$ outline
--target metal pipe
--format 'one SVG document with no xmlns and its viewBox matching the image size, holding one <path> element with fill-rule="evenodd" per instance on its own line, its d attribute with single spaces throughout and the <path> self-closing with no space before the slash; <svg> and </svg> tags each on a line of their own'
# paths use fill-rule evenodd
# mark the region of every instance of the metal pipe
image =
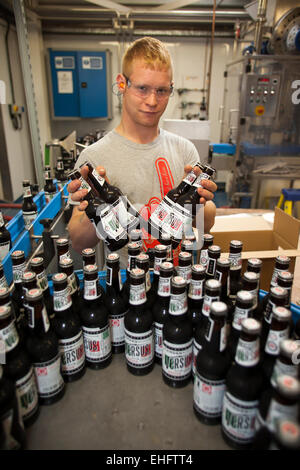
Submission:
<svg viewBox="0 0 300 470">
<path fill-rule="evenodd" d="M 214 43 L 215 31 L 215 25 L 216 5 L 216 0 L 214 0 L 213 7 L 213 17 L 212 26 L 211 41 L 210 56 L 209 60 L 208 77 L 207 98 L 207 119 L 209 119 L 209 110 L 210 100 L 211 80 L 212 72 L 213 52 Z"/>
<path fill-rule="evenodd" d="M 258 9 L 257 19 L 255 27 L 255 29 L 254 46 L 256 51 L 256 54 L 260 54 L 262 42 L 262 34 L 263 26 L 266 20 L 266 16 L 267 0 L 259 0 Z"/>
</svg>

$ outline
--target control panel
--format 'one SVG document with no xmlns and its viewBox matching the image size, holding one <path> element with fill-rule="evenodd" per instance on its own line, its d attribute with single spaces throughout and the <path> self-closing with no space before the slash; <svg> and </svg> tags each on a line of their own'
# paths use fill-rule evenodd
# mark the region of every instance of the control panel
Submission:
<svg viewBox="0 0 300 470">
<path fill-rule="evenodd" d="M 281 75 L 277 74 L 262 75 L 258 74 L 249 74 L 243 77 L 242 90 L 242 96 L 244 101 L 244 105 L 242 109 L 242 117 L 257 117 L 261 116 L 266 117 L 275 117 L 279 98 Z"/>
</svg>

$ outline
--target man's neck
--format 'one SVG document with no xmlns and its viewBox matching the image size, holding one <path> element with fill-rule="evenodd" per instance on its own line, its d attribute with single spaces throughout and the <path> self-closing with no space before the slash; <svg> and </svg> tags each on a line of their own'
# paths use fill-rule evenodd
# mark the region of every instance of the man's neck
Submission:
<svg viewBox="0 0 300 470">
<path fill-rule="evenodd" d="M 127 124 L 122 120 L 121 120 L 120 124 L 115 128 L 116 132 L 117 132 L 124 137 L 133 142 L 141 144 L 147 144 L 152 142 L 156 139 L 159 134 L 159 127 L 151 127 L 139 126 Z"/>
</svg>

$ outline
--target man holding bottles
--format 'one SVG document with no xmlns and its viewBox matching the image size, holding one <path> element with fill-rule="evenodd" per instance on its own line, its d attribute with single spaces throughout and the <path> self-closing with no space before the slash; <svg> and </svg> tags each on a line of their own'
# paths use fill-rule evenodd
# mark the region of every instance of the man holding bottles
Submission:
<svg viewBox="0 0 300 470">
<path fill-rule="evenodd" d="M 85 149 L 81 154 L 76 164 L 76 168 L 87 160 L 91 161 L 101 175 L 109 179 L 110 183 L 119 188 L 146 220 L 168 190 L 178 185 L 184 174 L 190 172 L 200 158 L 195 147 L 189 140 L 159 128 L 159 121 L 173 92 L 172 67 L 170 55 L 163 43 L 154 38 L 147 37 L 134 41 L 123 57 L 122 72 L 117 75 L 118 92 L 123 96 L 122 116 L 119 125 L 100 140 Z M 95 246 L 99 240 L 94 228 L 85 213 L 88 202 L 82 200 L 87 193 L 85 189 L 79 190 L 80 182 L 77 180 L 70 183 L 68 187 L 72 201 L 76 204 L 68 227 L 73 247 L 78 252 L 87 247 Z M 204 231 L 208 232 L 214 223 L 215 213 L 215 206 L 212 201 L 214 192 L 217 187 L 213 181 L 203 181 L 203 188 L 199 188 L 200 204 L 204 204 Z M 153 247 L 153 241 L 143 240 L 147 248 Z M 81 174 L 86 177 L 87 167 L 82 167 Z M 195 168 L 195 173 L 200 173 L 199 168 Z"/>
</svg>

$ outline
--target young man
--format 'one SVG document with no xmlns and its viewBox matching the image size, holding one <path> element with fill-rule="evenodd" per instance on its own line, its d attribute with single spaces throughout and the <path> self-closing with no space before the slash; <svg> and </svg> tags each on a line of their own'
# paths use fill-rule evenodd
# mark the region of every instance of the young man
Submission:
<svg viewBox="0 0 300 470">
<path fill-rule="evenodd" d="M 91 161 L 102 176 L 107 176 L 110 183 L 120 188 L 134 206 L 147 218 L 154 208 L 168 191 L 179 184 L 184 174 L 191 170 L 200 159 L 195 146 L 188 140 L 159 128 L 159 120 L 166 108 L 173 89 L 171 58 L 165 46 L 157 39 L 147 37 L 134 41 L 123 57 L 122 71 L 117 77 L 118 92 L 123 96 L 121 123 L 97 142 L 85 149 L 81 154 L 76 164 L 76 168 L 87 160 Z M 68 227 L 73 247 L 78 252 L 85 248 L 94 246 L 99 241 L 93 227 L 85 213 L 87 202 L 82 200 L 88 190 L 78 190 L 80 185 L 79 181 L 73 181 L 67 186 L 73 201 L 79 204 L 75 207 Z M 204 189 L 199 189 L 200 203 L 205 204 L 204 213 L 205 225 L 204 229 L 207 233 L 214 223 L 215 207 L 212 201 L 216 185 L 210 181 L 204 181 Z M 158 242 L 144 241 L 147 249 Z M 87 167 L 82 167 L 81 174 L 86 175 Z"/>
</svg>

